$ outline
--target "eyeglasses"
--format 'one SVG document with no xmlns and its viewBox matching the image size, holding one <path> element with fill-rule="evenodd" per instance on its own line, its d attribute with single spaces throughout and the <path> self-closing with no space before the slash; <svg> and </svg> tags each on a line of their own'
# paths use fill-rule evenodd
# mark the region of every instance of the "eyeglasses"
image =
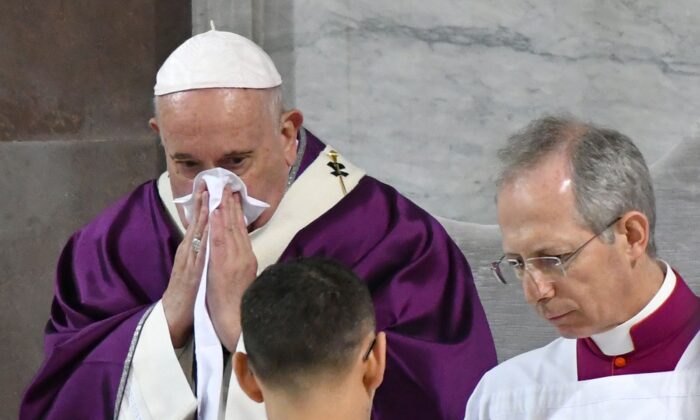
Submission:
<svg viewBox="0 0 700 420">
<path fill-rule="evenodd" d="M 549 278 L 559 278 L 566 277 L 566 268 L 582 251 L 589 243 L 606 231 L 622 218 L 618 217 L 612 221 L 603 229 L 585 242 L 573 252 L 556 256 L 531 257 L 524 260 L 520 258 L 508 258 L 504 255 L 498 260 L 491 263 L 491 269 L 496 279 L 505 284 L 523 280 L 526 271 L 530 273 L 534 270 L 538 271 Z"/>
</svg>

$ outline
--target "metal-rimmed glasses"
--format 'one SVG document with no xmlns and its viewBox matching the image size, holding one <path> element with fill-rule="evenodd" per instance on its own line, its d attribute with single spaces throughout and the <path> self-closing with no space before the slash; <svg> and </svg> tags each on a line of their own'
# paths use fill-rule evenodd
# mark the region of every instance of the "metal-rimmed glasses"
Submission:
<svg viewBox="0 0 700 420">
<path fill-rule="evenodd" d="M 612 221 L 603 229 L 592 237 L 571 253 L 554 256 L 532 257 L 524 260 L 521 258 L 506 258 L 505 254 L 498 260 L 491 263 L 491 269 L 497 280 L 506 285 L 516 279 L 522 281 L 526 272 L 538 271 L 546 276 L 550 278 L 557 278 L 566 277 L 566 266 L 570 264 L 582 251 L 586 246 L 619 221 L 622 217 L 617 217 Z"/>
</svg>

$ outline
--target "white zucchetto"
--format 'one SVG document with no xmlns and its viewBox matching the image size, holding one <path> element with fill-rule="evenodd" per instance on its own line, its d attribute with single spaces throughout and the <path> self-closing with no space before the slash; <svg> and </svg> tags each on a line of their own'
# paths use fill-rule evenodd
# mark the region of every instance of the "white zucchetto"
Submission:
<svg viewBox="0 0 700 420">
<path fill-rule="evenodd" d="M 263 49 L 245 37 L 229 32 L 210 30 L 210 31 L 194 36 L 175 49 L 157 72 L 154 94 L 159 96 L 182 91 L 207 88 L 256 88 L 261 89 L 279 86 L 282 82 L 280 75 L 271 59 Z"/>
</svg>

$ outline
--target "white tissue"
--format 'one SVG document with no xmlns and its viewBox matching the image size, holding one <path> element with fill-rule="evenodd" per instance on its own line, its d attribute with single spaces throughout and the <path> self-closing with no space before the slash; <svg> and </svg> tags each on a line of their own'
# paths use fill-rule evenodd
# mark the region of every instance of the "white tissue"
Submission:
<svg viewBox="0 0 700 420">
<path fill-rule="evenodd" d="M 237 175 L 223 168 L 214 168 L 199 173 L 194 179 L 193 188 L 193 193 L 182 197 L 174 198 L 173 203 L 182 204 L 186 219 L 191 223 L 194 204 L 194 193 L 202 182 L 206 183 L 209 196 L 209 210 L 210 212 L 217 208 L 221 201 L 224 187 L 230 185 L 232 192 L 240 192 L 245 221 L 247 226 L 254 222 L 264 210 L 268 208 L 269 204 L 248 196 L 246 185 L 243 182 Z"/>
</svg>

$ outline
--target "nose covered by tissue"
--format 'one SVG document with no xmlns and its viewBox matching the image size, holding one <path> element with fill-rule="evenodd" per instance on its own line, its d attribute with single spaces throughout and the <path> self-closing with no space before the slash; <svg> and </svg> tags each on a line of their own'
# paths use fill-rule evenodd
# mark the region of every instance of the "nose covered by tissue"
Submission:
<svg viewBox="0 0 700 420">
<path fill-rule="evenodd" d="M 180 197 L 173 199 L 174 203 L 183 205 L 185 216 L 188 222 L 192 222 L 194 202 L 194 193 L 202 182 L 206 184 L 209 195 L 209 210 L 212 211 L 218 207 L 221 202 L 225 186 L 229 186 L 233 192 L 239 192 L 246 225 L 247 227 L 256 220 L 270 205 L 247 195 L 247 188 L 243 181 L 234 173 L 222 168 L 213 168 L 199 173 L 194 179 L 193 188 L 193 193 L 185 196 Z"/>
</svg>

